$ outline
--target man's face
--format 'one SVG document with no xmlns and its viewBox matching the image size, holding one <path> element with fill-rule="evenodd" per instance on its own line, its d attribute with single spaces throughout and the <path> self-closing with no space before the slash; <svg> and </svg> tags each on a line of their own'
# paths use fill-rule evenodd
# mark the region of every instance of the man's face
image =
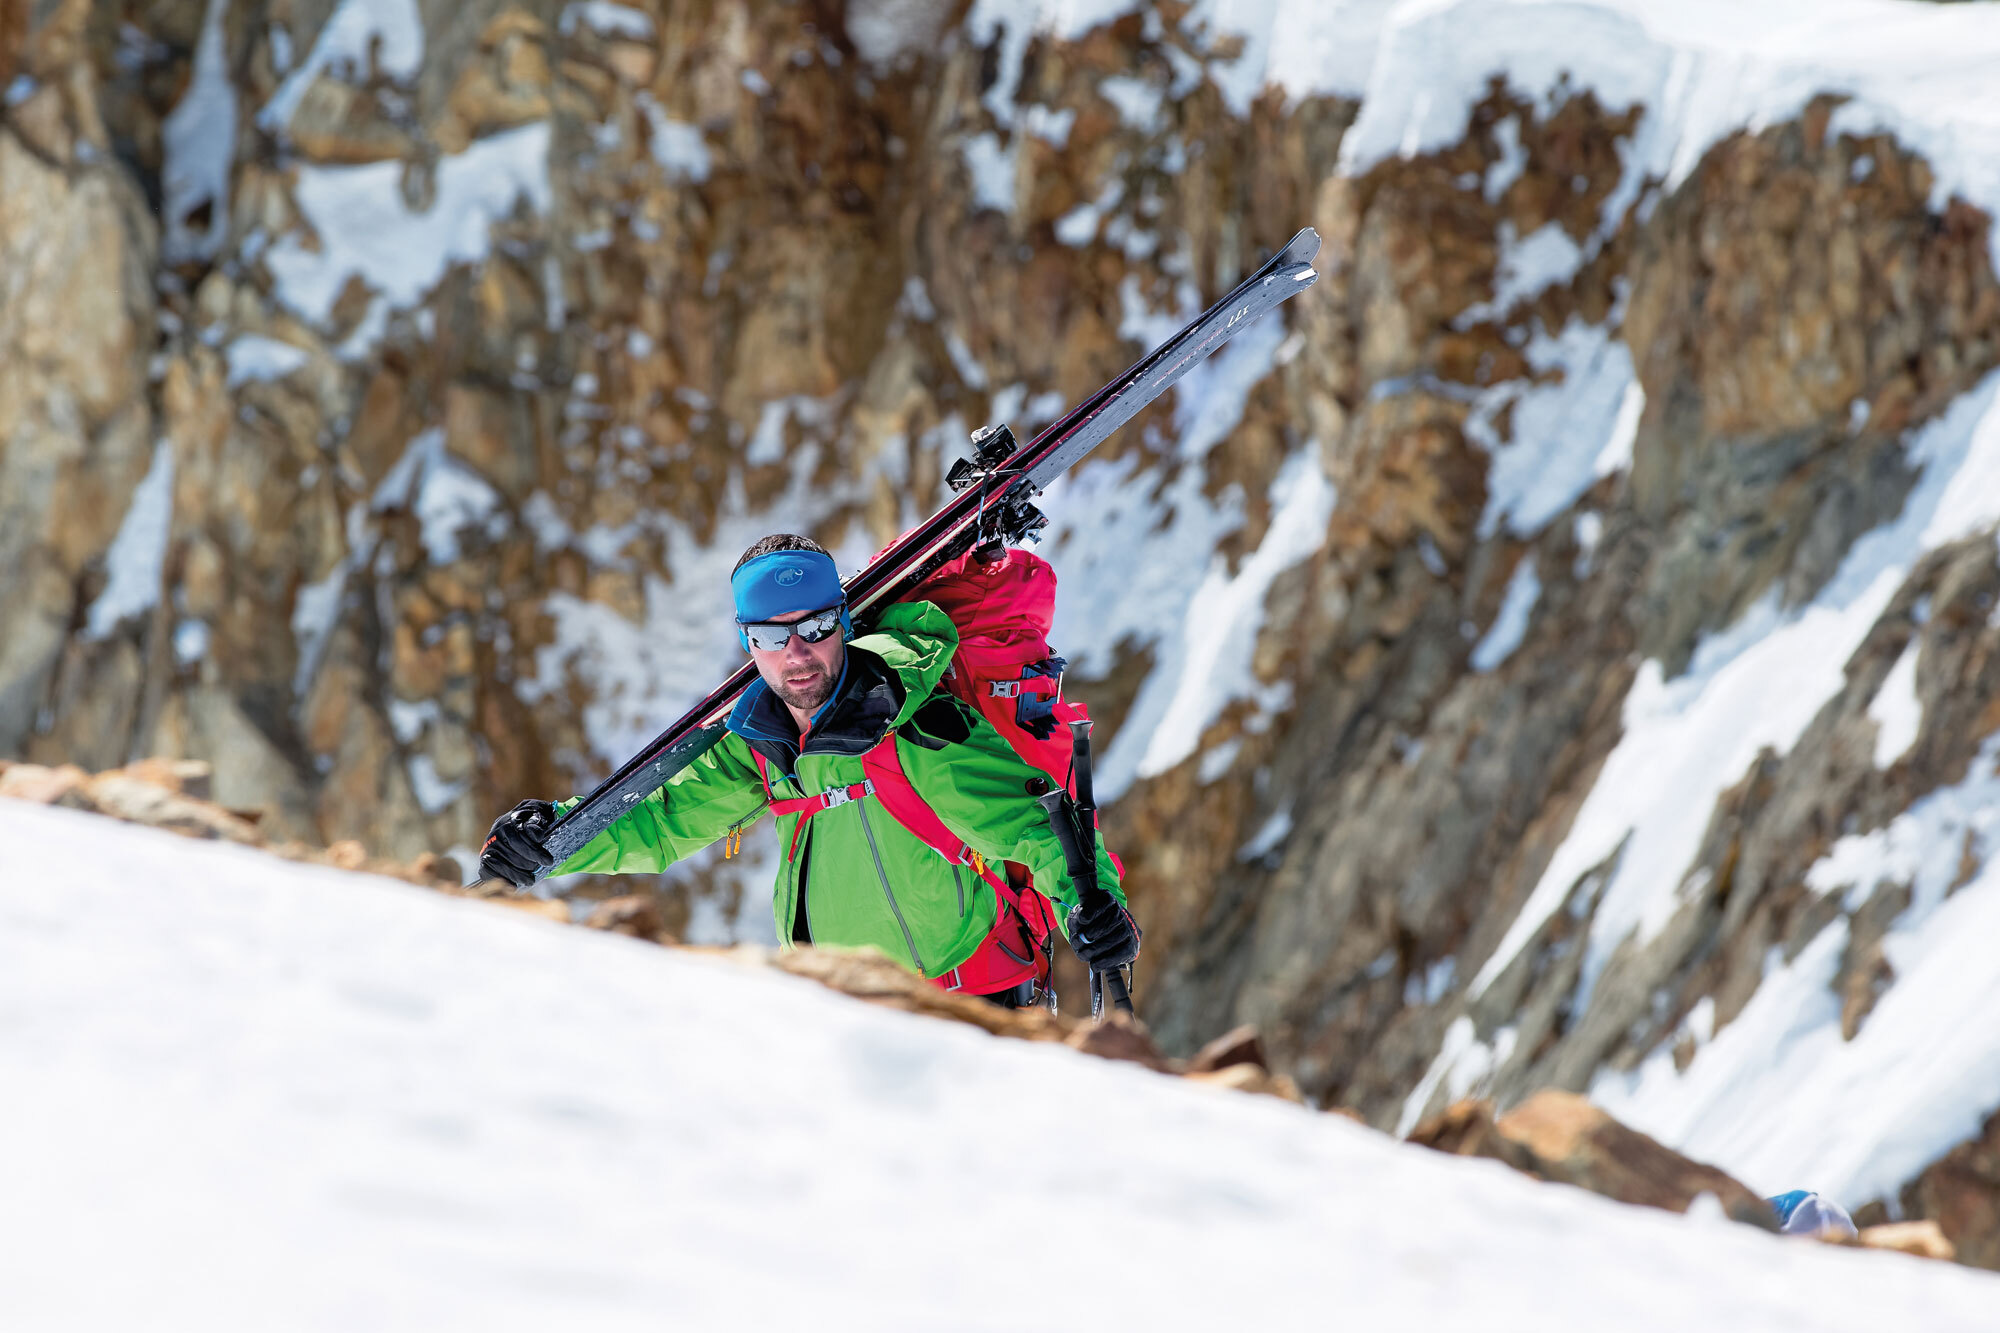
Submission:
<svg viewBox="0 0 2000 1333">
<path fill-rule="evenodd" d="M 790 635 L 783 649 L 767 651 L 751 646 L 750 656 L 765 683 L 791 708 L 808 713 L 817 709 L 831 694 L 844 662 L 844 640 L 838 632 L 817 643 L 807 643 L 797 634 Z M 773 617 L 771 623 L 791 624 L 813 613 L 809 609 Z"/>
</svg>

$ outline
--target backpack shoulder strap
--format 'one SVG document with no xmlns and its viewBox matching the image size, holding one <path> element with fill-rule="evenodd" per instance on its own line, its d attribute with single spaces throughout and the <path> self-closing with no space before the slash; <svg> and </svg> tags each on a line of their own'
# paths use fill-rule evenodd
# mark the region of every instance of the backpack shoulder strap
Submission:
<svg viewBox="0 0 2000 1333">
<path fill-rule="evenodd" d="M 914 787 L 904 772 L 896 748 L 897 732 L 891 728 L 877 744 L 862 755 L 863 766 L 878 801 L 902 827 L 953 864 L 970 866 L 1018 912 L 1022 909 L 1017 890 L 962 839 L 953 833 Z"/>
</svg>

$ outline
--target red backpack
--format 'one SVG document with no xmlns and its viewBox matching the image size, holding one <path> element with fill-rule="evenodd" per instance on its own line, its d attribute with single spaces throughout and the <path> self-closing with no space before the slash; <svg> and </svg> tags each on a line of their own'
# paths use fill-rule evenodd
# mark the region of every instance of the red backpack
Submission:
<svg viewBox="0 0 2000 1333">
<path fill-rule="evenodd" d="M 1025 760 L 1046 772 L 1057 787 L 1071 788 L 1072 741 L 1066 723 L 1087 718 L 1087 709 L 1060 696 L 1064 660 L 1051 652 L 1046 639 L 1054 611 L 1056 576 L 1046 561 L 1021 549 L 1006 549 L 998 561 L 986 562 L 971 551 L 941 568 L 903 600 L 932 602 L 947 612 L 961 639 L 942 684 L 987 720 Z M 773 814 L 800 813 L 801 823 L 822 808 L 872 794 L 905 829 L 953 863 L 970 866 L 995 889 L 1001 907 L 993 931 L 964 963 L 932 981 L 941 988 L 988 995 L 1032 980 L 1046 984 L 1054 919 L 1049 901 L 1032 890 L 1029 870 L 1013 862 L 991 867 L 949 829 L 911 785 L 898 761 L 893 730 L 862 757 L 866 782 L 815 797 L 774 800 L 765 774 L 766 797 Z"/>
<path fill-rule="evenodd" d="M 982 715 L 1022 757 L 1048 774 L 1055 786 L 1071 787 L 1072 742 L 1066 723 L 1089 718 L 1086 707 L 1061 698 L 1061 678 L 1066 662 L 1051 652 L 1047 640 L 1055 604 L 1057 577 L 1047 562 L 1025 550 L 1007 549 L 996 563 L 981 562 L 974 551 L 946 564 L 905 599 L 929 601 L 943 609 L 959 630 L 960 642 L 943 684 Z"/>
</svg>

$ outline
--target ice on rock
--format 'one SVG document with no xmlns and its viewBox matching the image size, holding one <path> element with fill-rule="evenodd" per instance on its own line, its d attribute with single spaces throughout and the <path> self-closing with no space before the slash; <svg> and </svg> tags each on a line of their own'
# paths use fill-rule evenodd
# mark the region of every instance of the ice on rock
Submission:
<svg viewBox="0 0 2000 1333">
<path fill-rule="evenodd" d="M 1531 554 L 1518 563 L 1504 592 L 1501 606 L 1490 629 L 1473 650 L 1470 659 L 1473 670 L 1483 673 L 1493 671 L 1514 653 L 1524 638 L 1535 606 L 1541 594 L 1541 585 L 1534 559 Z"/>
<path fill-rule="evenodd" d="M 108 636 L 123 619 L 148 611 L 158 604 L 172 522 L 174 459 L 170 441 L 163 437 L 156 441 L 149 469 L 135 489 L 124 519 L 105 556 L 107 581 L 85 615 L 84 638 L 101 639 Z"/>
</svg>

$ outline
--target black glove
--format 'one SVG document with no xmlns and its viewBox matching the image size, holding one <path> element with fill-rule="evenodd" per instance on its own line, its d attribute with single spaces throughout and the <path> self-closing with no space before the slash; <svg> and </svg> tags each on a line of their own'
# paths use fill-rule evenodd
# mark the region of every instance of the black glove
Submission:
<svg viewBox="0 0 2000 1333">
<path fill-rule="evenodd" d="M 1128 912 L 1113 896 L 1106 892 L 1093 895 L 1082 905 L 1072 909 L 1067 920 L 1069 942 L 1074 952 L 1095 972 L 1112 971 L 1132 962 L 1139 952 L 1141 932 Z"/>
<path fill-rule="evenodd" d="M 555 807 L 550 801 L 524 800 L 494 822 L 481 853 L 479 865 L 482 877 L 504 879 L 518 888 L 531 888 L 539 873 L 555 865 L 555 858 L 543 845 L 555 818 Z"/>
</svg>

